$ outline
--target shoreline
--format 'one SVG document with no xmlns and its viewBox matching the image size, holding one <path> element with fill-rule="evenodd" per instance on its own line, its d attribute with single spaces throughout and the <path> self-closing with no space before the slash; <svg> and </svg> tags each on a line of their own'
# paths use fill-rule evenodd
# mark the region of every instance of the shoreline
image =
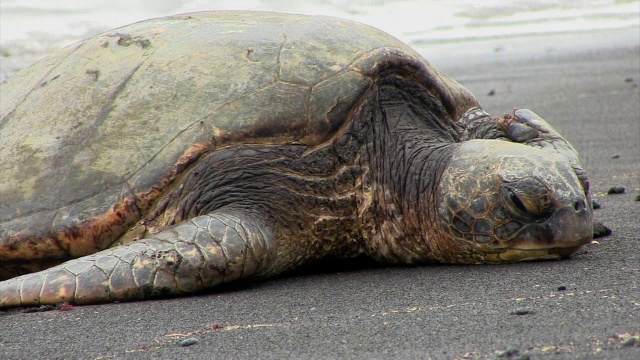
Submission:
<svg viewBox="0 0 640 360">
<path fill-rule="evenodd" d="M 543 59 L 548 61 L 560 57 L 587 55 L 619 48 L 640 48 L 640 26 L 632 26 L 623 28 L 574 32 L 540 33 L 502 37 L 467 39 L 448 42 L 441 41 L 410 45 L 415 49 L 431 63 L 444 70 L 464 67 L 469 64 L 478 65 L 483 65 L 494 62 L 501 63 L 528 60 L 538 60 Z M 640 49 L 638 53 L 640 57 Z"/>
<path fill-rule="evenodd" d="M 640 26 L 635 26 L 589 30 L 529 33 L 522 33 L 506 36 L 470 37 L 447 40 L 416 40 L 405 42 L 420 54 L 429 62 L 446 71 L 451 68 L 468 66 L 468 64 L 481 65 L 496 61 L 503 62 L 531 59 L 539 59 L 557 56 L 569 56 L 624 47 L 640 47 Z M 26 45 L 18 43 L 7 44 L 0 46 L 0 84 L 18 71 L 65 47 L 70 46 L 91 36 L 105 31 L 95 29 L 84 36 L 80 36 L 74 41 L 64 40 L 48 37 L 54 49 L 48 49 L 47 35 L 43 33 L 35 43 L 40 45 Z M 69 45 L 62 46 L 65 42 Z"/>
<path fill-rule="evenodd" d="M 0 359 L 47 358 L 181 358 L 257 358 L 274 359 L 291 358 L 477 358 L 516 357 L 578 359 L 640 359 L 640 345 L 629 340 L 640 338 L 640 320 L 638 235 L 640 231 L 640 202 L 633 200 L 640 191 L 640 103 L 640 39 L 622 44 L 591 40 L 585 33 L 581 41 L 571 45 L 571 37 L 542 37 L 534 41 L 514 41 L 456 44 L 443 57 L 424 56 L 474 93 L 486 109 L 497 114 L 517 106 L 528 107 L 546 119 L 578 148 L 591 180 L 592 193 L 602 206 L 593 216 L 613 230 L 613 234 L 583 247 L 570 260 L 534 262 L 492 266 L 430 266 L 338 269 L 334 271 L 320 270 L 238 285 L 195 296 L 162 300 L 74 307 L 69 310 L 27 314 L 18 310 L 0 311 Z M 624 194 L 606 195 L 608 187 L 617 185 L 627 188 Z M 190 336 L 199 339 L 198 345 L 183 348 L 179 343 Z M 504 49 L 493 52 L 497 43 Z M 556 48 L 567 42 L 568 48 Z"/>
</svg>

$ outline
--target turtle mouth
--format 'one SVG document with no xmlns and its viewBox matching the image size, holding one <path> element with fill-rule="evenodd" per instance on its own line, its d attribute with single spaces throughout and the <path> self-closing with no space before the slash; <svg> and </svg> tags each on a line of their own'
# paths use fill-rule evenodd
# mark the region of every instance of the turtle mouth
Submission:
<svg viewBox="0 0 640 360">
<path fill-rule="evenodd" d="M 508 247 L 500 257 L 513 259 L 517 257 L 520 261 L 544 259 L 559 259 L 568 258 L 582 246 L 591 242 L 593 238 L 593 218 L 590 209 L 585 206 L 580 207 L 575 205 L 566 205 L 558 209 L 545 221 L 529 223 L 517 231 L 508 243 Z"/>
<path fill-rule="evenodd" d="M 500 260 L 505 262 L 526 261 L 554 260 L 558 260 L 570 258 L 580 247 L 591 242 L 592 241 L 591 236 L 587 239 L 578 240 L 573 242 L 565 242 L 563 246 L 543 248 L 508 248 L 497 256 Z"/>
</svg>

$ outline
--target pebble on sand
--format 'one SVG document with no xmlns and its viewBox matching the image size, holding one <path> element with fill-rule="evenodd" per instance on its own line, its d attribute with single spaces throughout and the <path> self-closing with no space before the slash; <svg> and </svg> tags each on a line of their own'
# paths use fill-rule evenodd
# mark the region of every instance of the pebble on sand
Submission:
<svg viewBox="0 0 640 360">
<path fill-rule="evenodd" d="M 630 337 L 621 343 L 621 346 L 624 347 L 632 347 L 636 346 L 636 347 L 640 346 L 640 341 L 638 337 Z"/>
<path fill-rule="evenodd" d="M 607 192 L 607 194 L 621 194 L 625 192 L 625 188 L 621 186 L 611 186 Z"/>
<path fill-rule="evenodd" d="M 180 342 L 180 346 L 186 347 L 189 346 L 194 345 L 199 343 L 199 340 L 196 338 L 189 338 L 185 339 Z"/>
<path fill-rule="evenodd" d="M 518 308 L 512 312 L 511 313 L 511 314 L 516 315 L 525 315 L 534 314 L 534 311 L 531 310 L 526 308 Z"/>
</svg>

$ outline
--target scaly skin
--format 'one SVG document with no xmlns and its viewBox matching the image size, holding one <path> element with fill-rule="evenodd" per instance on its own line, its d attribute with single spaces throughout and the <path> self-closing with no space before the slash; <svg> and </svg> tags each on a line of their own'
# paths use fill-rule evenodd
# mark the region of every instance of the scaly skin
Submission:
<svg viewBox="0 0 640 360">
<path fill-rule="evenodd" d="M 478 126 L 464 127 L 465 118 L 455 123 L 441 103 L 428 89 L 395 71 L 380 76 L 353 112 L 349 125 L 336 134 L 333 140 L 315 148 L 300 145 L 272 146 L 249 145 L 219 150 L 200 159 L 139 224 L 152 230 L 143 239 L 71 261 L 39 273 L 29 274 L 0 283 L 0 307 L 51 304 L 66 301 L 82 304 L 190 293 L 240 278 L 273 275 L 319 259 L 328 254 L 348 256 L 364 253 L 382 262 L 411 264 L 438 261 L 451 263 L 504 262 L 568 256 L 590 239 L 591 209 L 583 204 L 589 193 L 571 156 L 558 151 L 554 154 L 501 140 L 498 122 L 483 116 Z M 447 194 L 456 195 L 455 203 L 470 207 L 474 196 L 492 193 L 492 212 L 478 214 L 491 224 L 467 224 L 476 233 L 486 232 L 486 236 L 471 236 L 457 219 L 465 217 L 454 207 L 455 216 L 446 217 Z M 517 216 L 519 229 L 502 231 L 502 226 Z M 527 209 L 519 209 L 518 201 L 504 195 L 504 187 L 514 192 Z M 554 203 L 537 203 L 547 193 Z M 561 144 L 561 140 L 542 137 L 544 141 Z M 460 180 L 481 178 L 486 180 L 468 183 Z M 466 232 L 463 237 L 453 231 L 454 227 Z M 543 224 L 543 229 L 531 228 L 531 224 Z M 510 243 L 514 238 L 517 244 L 514 249 Z"/>
<path fill-rule="evenodd" d="M 588 179 L 575 148 L 541 117 L 529 110 L 516 109 L 513 116 L 505 114 L 503 119 L 493 117 L 479 109 L 471 109 L 458 120 L 465 132 L 465 142 L 452 161 L 441 181 L 442 190 L 439 196 L 440 227 L 457 241 L 452 241 L 457 247 L 448 253 L 454 255 L 447 262 L 469 262 L 468 257 L 475 258 L 478 263 L 519 261 L 530 259 L 559 259 L 568 257 L 584 244 L 590 242 L 594 236 L 593 218 Z M 511 143 L 517 143 L 541 150 L 530 151 L 523 147 L 514 147 Z M 469 193 L 469 189 L 485 189 L 481 192 Z M 497 139 L 505 141 L 485 141 L 488 139 Z M 492 187 L 498 181 L 500 186 Z M 470 246 L 462 246 L 466 241 Z"/>
<path fill-rule="evenodd" d="M 128 244 L 70 261 L 41 272 L 21 276 L 0 283 L 0 307 L 23 306 L 45 304 L 54 304 L 65 301 L 81 304 L 105 302 L 119 300 L 132 300 L 160 296 L 175 295 L 194 292 L 243 277 L 254 275 L 267 267 L 274 253 L 273 236 L 268 227 L 242 220 L 237 216 L 221 213 L 196 217 L 144 239 Z"/>
</svg>

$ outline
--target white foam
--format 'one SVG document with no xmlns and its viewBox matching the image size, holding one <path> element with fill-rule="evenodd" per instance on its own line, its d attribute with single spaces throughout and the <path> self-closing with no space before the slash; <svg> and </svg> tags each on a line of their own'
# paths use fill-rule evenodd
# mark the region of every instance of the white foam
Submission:
<svg viewBox="0 0 640 360">
<path fill-rule="evenodd" d="M 335 16 L 354 20 L 374 26 L 414 46 L 447 41 L 540 33 L 580 31 L 640 26 L 640 0 L 622 2 L 614 0 L 542 0 L 516 1 L 493 0 L 477 1 L 453 0 L 397 0 L 393 1 L 375 0 L 329 0 L 325 1 L 303 0 L 217 0 L 213 1 L 199 0 L 93 0 L 1 0 L 0 9 L 0 81 L 19 69 L 55 50 L 97 33 L 145 19 L 193 11 L 234 9 L 272 11 Z"/>
</svg>

